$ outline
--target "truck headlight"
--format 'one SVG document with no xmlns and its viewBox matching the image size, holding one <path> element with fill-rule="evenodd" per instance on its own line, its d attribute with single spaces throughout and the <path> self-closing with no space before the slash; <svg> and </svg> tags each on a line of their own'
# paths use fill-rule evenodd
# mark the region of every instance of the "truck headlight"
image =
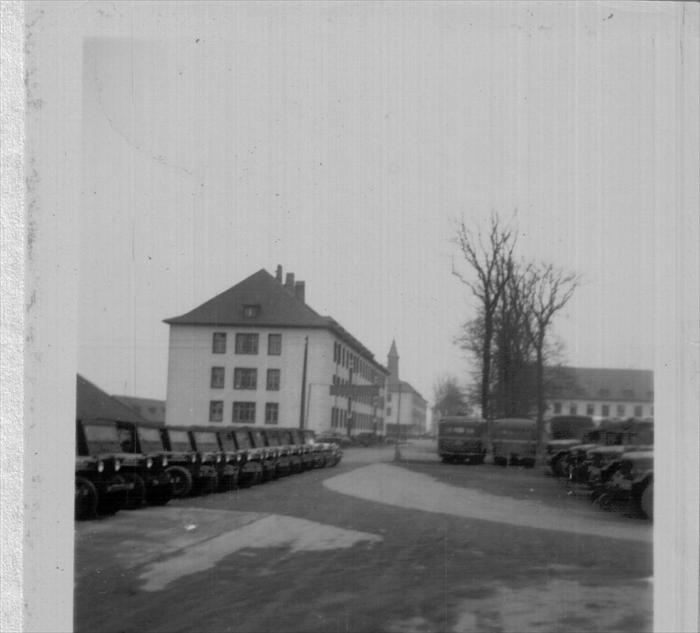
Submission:
<svg viewBox="0 0 700 633">
<path fill-rule="evenodd" d="M 216 457 L 216 463 L 220 463 L 221 461 L 221 457 L 222 456 L 218 455 Z"/>
<path fill-rule="evenodd" d="M 191 462 L 194 463 L 197 461 L 197 456 L 193 454 L 192 456 L 191 454 Z"/>
<path fill-rule="evenodd" d="M 101 473 L 104 471 L 105 466 L 103 461 L 101 460 L 99 460 L 97 466 L 97 470 L 100 474 Z"/>
<path fill-rule="evenodd" d="M 149 457 L 146 461 L 146 466 L 148 469 L 152 468 L 153 464 L 153 459 Z"/>
<path fill-rule="evenodd" d="M 114 468 L 115 472 L 117 472 L 121 469 L 121 465 L 122 465 L 121 461 L 122 460 L 116 459 L 114 464 Z"/>
<path fill-rule="evenodd" d="M 168 460 L 166 456 L 163 456 L 162 459 L 162 467 L 166 468 L 168 464 Z"/>
</svg>

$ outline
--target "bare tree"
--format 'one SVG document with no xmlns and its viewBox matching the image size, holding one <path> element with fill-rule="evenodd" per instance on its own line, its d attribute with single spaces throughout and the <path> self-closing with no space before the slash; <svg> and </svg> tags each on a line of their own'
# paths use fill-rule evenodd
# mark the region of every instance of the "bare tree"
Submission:
<svg viewBox="0 0 700 633">
<path fill-rule="evenodd" d="M 436 380 L 433 388 L 434 408 L 439 417 L 451 415 L 468 415 L 470 407 L 467 402 L 466 397 L 465 390 L 461 387 L 457 378 L 450 375 L 444 375 Z"/>
<path fill-rule="evenodd" d="M 547 337 L 554 317 L 569 301 L 580 282 L 580 277 L 576 274 L 565 271 L 551 264 L 541 264 L 528 267 L 525 285 L 528 301 L 529 318 L 527 322 L 527 332 L 535 351 L 536 363 L 537 421 L 538 437 L 538 449 L 541 442 L 544 423 L 545 406 L 545 357 Z"/>
<path fill-rule="evenodd" d="M 516 237 L 513 228 L 509 226 L 503 226 L 497 214 L 491 213 L 488 230 L 485 234 L 479 229 L 475 232 L 466 225 L 464 218 L 458 223 L 456 240 L 464 260 L 472 274 L 465 274 L 453 268 L 453 274 L 468 287 L 479 302 L 483 328 L 483 335 L 479 347 L 481 379 L 480 402 L 483 418 L 493 417 L 490 402 L 492 346 L 497 308 L 512 274 L 514 265 L 512 256 L 516 241 Z"/>
<path fill-rule="evenodd" d="M 509 417 L 528 414 L 535 407 L 534 388 L 534 352 L 527 328 L 529 317 L 529 300 L 527 284 L 529 267 L 514 266 L 496 314 L 494 356 L 495 371 L 494 378 L 493 408 L 498 416 Z"/>
</svg>

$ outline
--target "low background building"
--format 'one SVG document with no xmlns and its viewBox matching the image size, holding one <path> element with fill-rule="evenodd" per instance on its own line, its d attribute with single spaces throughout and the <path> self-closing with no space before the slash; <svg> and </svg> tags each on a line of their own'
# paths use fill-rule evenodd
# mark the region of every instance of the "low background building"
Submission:
<svg viewBox="0 0 700 633">
<path fill-rule="evenodd" d="M 399 357 L 395 341 L 392 341 L 391 347 L 387 357 L 387 363 L 389 374 L 387 382 L 385 409 L 387 436 L 391 438 L 398 437 L 404 438 L 410 435 L 421 435 L 427 432 L 427 402 L 416 389 L 407 382 L 399 379 Z"/>
<path fill-rule="evenodd" d="M 598 419 L 611 418 L 642 418 L 653 417 L 654 411 L 653 370 L 591 368 L 561 367 L 555 369 L 548 389 L 549 393 L 546 417 L 550 418 L 554 415 L 588 415 Z"/>
<path fill-rule="evenodd" d="M 320 315 L 305 303 L 305 283 L 288 273 L 283 284 L 282 269 L 279 265 L 275 277 L 263 269 L 184 315 L 164 320 L 170 327 L 166 425 L 273 425 L 308 428 L 318 431 L 332 430 L 348 434 L 371 431 L 384 434 L 383 411 L 380 404 L 388 371 L 375 360 L 371 352 L 331 317 Z M 332 388 L 349 386 L 375 386 L 378 397 L 359 392 L 353 397 L 331 394 Z"/>
</svg>

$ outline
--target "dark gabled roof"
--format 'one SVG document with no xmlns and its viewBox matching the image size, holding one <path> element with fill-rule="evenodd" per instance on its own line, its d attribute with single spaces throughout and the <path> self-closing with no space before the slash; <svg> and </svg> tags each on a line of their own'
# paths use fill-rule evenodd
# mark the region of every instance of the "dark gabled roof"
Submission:
<svg viewBox="0 0 700 633">
<path fill-rule="evenodd" d="M 174 325 L 188 324 L 193 325 L 259 327 L 289 327 L 322 328 L 328 327 L 326 320 L 297 297 L 265 270 L 262 269 L 182 316 L 165 319 L 166 323 Z M 244 317 L 244 306 L 258 306 L 258 316 L 251 318 Z"/>
<path fill-rule="evenodd" d="M 391 393 L 410 393 L 416 396 L 427 403 L 427 400 L 409 383 L 405 381 L 399 381 L 395 382 L 387 382 L 387 391 Z"/>
<path fill-rule="evenodd" d="M 114 399 L 137 412 L 143 418 L 152 422 L 162 424 L 165 419 L 165 412 L 166 402 L 162 400 L 132 396 L 112 395 Z"/>
<path fill-rule="evenodd" d="M 597 400 L 653 402 L 653 370 L 596 368 L 561 367 L 553 370 L 553 378 L 549 393 L 549 399 L 586 399 Z"/>
<path fill-rule="evenodd" d="M 76 420 L 98 419 L 140 423 L 147 421 L 135 411 L 117 400 L 78 374 L 77 379 L 76 404 Z"/>
<path fill-rule="evenodd" d="M 203 325 L 219 327 L 229 326 L 259 328 L 263 327 L 286 328 L 316 328 L 329 330 L 356 350 L 372 361 L 379 370 L 388 374 L 387 370 L 374 360 L 373 354 L 331 317 L 320 315 L 294 294 L 293 290 L 289 289 L 264 269 L 262 269 L 189 312 L 181 316 L 165 319 L 164 322 L 173 325 Z M 244 317 L 245 306 L 256 306 L 258 315 L 252 317 Z"/>
</svg>

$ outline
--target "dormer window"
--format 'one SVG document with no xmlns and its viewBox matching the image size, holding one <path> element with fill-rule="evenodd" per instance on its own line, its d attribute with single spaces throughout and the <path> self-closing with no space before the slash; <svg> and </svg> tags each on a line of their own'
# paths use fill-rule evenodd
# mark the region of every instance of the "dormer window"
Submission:
<svg viewBox="0 0 700 633">
<path fill-rule="evenodd" d="M 243 309 L 243 316 L 248 319 L 255 318 L 259 315 L 260 309 L 260 305 L 245 305 Z"/>
</svg>

